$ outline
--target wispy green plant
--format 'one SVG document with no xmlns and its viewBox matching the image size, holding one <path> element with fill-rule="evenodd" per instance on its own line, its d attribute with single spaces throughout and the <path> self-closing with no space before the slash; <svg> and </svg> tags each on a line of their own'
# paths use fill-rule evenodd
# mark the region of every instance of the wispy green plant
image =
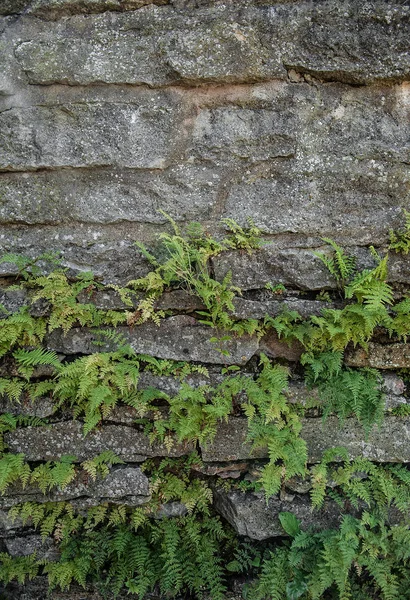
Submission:
<svg viewBox="0 0 410 600">
<path fill-rule="evenodd" d="M 407 255 L 410 250 L 410 212 L 404 209 L 403 210 L 403 214 L 405 218 L 405 222 L 404 226 L 400 229 L 395 231 L 390 229 L 389 234 L 389 240 L 390 242 L 388 248 L 399 254 L 403 254 Z"/>
</svg>

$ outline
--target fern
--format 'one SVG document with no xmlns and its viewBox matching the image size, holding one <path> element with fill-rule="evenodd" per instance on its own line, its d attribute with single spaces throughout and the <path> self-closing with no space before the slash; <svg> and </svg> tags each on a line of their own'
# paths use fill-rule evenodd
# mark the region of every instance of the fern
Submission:
<svg viewBox="0 0 410 600">
<path fill-rule="evenodd" d="M 325 254 L 316 252 L 314 253 L 324 264 L 339 284 L 343 287 L 354 272 L 356 262 L 354 257 L 346 255 L 342 248 L 339 246 L 332 240 L 328 238 L 323 238 L 323 241 L 330 245 L 333 250 L 333 256 L 329 257 Z"/>
<path fill-rule="evenodd" d="M 410 212 L 403 209 L 403 213 L 405 218 L 405 222 L 404 227 L 397 231 L 390 230 L 389 234 L 390 240 L 389 246 L 389 250 L 393 250 L 394 252 L 403 254 L 407 255 L 410 250 Z"/>
<path fill-rule="evenodd" d="M 382 421 L 384 410 L 384 396 L 381 390 L 381 381 L 379 373 L 372 369 L 353 369 L 342 367 L 342 354 L 338 352 L 326 352 L 321 354 L 305 353 L 300 361 L 306 366 L 306 380 L 309 386 L 315 386 L 318 390 L 324 417 L 325 419 L 331 414 L 336 414 L 342 422 L 349 416 L 354 415 L 363 426 L 367 434 L 373 425 Z"/>
</svg>

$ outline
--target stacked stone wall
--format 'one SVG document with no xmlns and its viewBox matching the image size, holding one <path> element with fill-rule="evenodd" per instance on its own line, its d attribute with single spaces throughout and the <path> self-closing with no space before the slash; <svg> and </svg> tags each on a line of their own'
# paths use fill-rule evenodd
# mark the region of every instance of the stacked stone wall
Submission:
<svg viewBox="0 0 410 600">
<path fill-rule="evenodd" d="M 227 234 L 223 219 L 232 219 L 245 228 L 249 217 L 260 230 L 265 243 L 251 253 L 238 249 L 222 252 L 212 260 L 212 276 L 220 283 L 229 271 L 238 290 L 231 316 L 236 320 L 274 318 L 285 308 L 298 311 L 303 318 L 345 305 L 337 282 L 318 255 L 329 248 L 323 238 L 331 239 L 355 257 L 358 270 L 375 266 L 370 244 L 382 255 L 388 250 L 390 230 L 400 230 L 410 205 L 410 3 L 406 1 L 329 0 L 0 0 L 0 253 L 23 254 L 33 259 L 45 252 L 57 252 L 69 279 L 91 270 L 99 283 L 123 286 L 153 269 L 134 242 L 139 240 L 155 250 L 159 234 L 170 229 L 168 216 L 182 229 L 195 220 L 218 240 Z M 80 473 L 74 482 L 45 496 L 33 486 L 11 485 L 0 499 L 0 548 L 15 557 L 36 551 L 47 559 L 59 553 L 50 537 L 43 545 L 38 531 L 8 517 L 8 510 L 20 502 L 69 501 L 79 509 L 104 503 L 144 506 L 151 498 L 150 480 L 139 467 L 148 458 L 186 456 L 196 449 L 203 461 L 199 475 L 212 485 L 214 509 L 241 535 L 257 541 L 284 535 L 277 514 L 293 510 L 305 525 L 315 522 L 321 526 L 340 523 L 341 511 L 334 502 L 315 518 L 310 510 L 309 486 L 292 480 L 266 504 L 264 492 L 245 492 L 219 484 L 226 479 L 254 481 L 269 457 L 266 448 L 253 450 L 247 438 L 247 418 L 237 412 L 219 424 L 213 442 L 152 443 L 137 423 L 138 411 L 120 404 L 84 438 L 81 423 L 65 410 L 57 411 L 51 397 L 17 402 L 5 394 L 0 399 L 1 412 L 47 418 L 44 426 L 19 427 L 4 436 L 9 452 L 22 453 L 35 465 L 72 453 L 79 464 L 108 449 L 125 462 L 112 468 L 106 478 L 90 482 Z M 299 362 L 304 347 L 286 344 L 273 331 L 229 337 L 222 353 L 211 340 L 214 332 L 200 321 L 203 301 L 185 289 L 168 289 L 155 306 L 166 313 L 159 326 L 151 321 L 132 327 L 122 323 L 117 329 L 137 353 L 167 360 L 186 361 L 207 367 L 210 375 L 191 374 L 187 381 L 194 387 L 222 382 L 228 366 L 237 366 L 250 377 L 257 372 L 260 354 L 290 369 L 289 402 L 304 405 L 315 392 L 304 383 Z M 410 463 L 410 417 L 393 415 L 392 409 L 410 404 L 405 371 L 410 368 L 410 345 L 378 328 L 367 347 L 349 345 L 343 353 L 346 367 L 380 369 L 386 417 L 366 435 L 355 417 L 349 416 L 342 424 L 332 415 L 323 423 L 320 409 L 307 410 L 301 423 L 310 466 L 319 462 L 328 447 L 344 446 L 352 459 L 360 455 L 378 463 Z M 58 328 L 46 335 L 43 344 L 63 361 L 95 353 L 95 329 L 77 323 L 67 333 Z M 7 290 L 19 272 L 12 260 L 0 263 L 2 304 L 11 316 L 28 304 L 34 317 L 48 317 L 50 306 L 31 303 L 32 290 Z M 410 282 L 410 260 L 407 254 L 390 252 L 387 278 L 397 301 L 406 296 Z M 94 292 L 91 301 L 100 310 L 131 310 L 115 290 L 106 288 Z M 140 390 L 153 387 L 172 395 L 181 386 L 176 377 L 141 373 Z M 14 583 L 3 592 L 5 598 L 42 599 L 45 585 L 41 578 L 22 587 Z M 54 598 L 97 598 L 95 591 L 54 592 Z M 0 366 L 2 378 L 14 375 L 6 356 Z M 175 514 L 184 513 L 180 503 Z"/>
</svg>

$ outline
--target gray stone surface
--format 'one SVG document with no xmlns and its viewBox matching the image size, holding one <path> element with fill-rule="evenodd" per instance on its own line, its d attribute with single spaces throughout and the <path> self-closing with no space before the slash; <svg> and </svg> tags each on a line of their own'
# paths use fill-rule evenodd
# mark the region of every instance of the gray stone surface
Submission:
<svg viewBox="0 0 410 600">
<path fill-rule="evenodd" d="M 290 248 L 284 249 L 277 247 L 274 242 L 251 254 L 230 252 L 219 256 L 214 260 L 216 277 L 222 280 L 228 272 L 232 272 L 232 283 L 244 290 L 262 288 L 268 283 L 276 284 L 281 283 L 291 288 L 311 289 L 316 290 L 335 287 L 335 282 L 326 269 L 320 259 L 315 256 L 311 250 L 303 248 Z"/>
<path fill-rule="evenodd" d="M 68 223 L 75 221 L 92 224 L 104 224 L 128 222 L 163 224 L 166 218 L 157 211 L 162 210 L 178 221 L 205 220 L 216 203 L 222 174 L 217 170 L 193 165 L 180 165 L 163 171 L 159 170 L 142 171 L 101 168 L 41 172 L 30 175 L 17 173 L 0 176 L 0 223 L 50 224 L 54 225 Z M 126 160 L 133 161 L 132 152 L 138 152 L 136 148 L 129 152 L 126 146 L 126 139 L 119 137 Z M 109 164 L 116 164 L 120 157 L 114 144 L 112 157 L 107 159 Z M 88 142 L 94 153 L 94 142 L 88 137 Z M 59 138 L 59 143 L 63 145 L 64 141 Z M 105 146 L 104 152 L 110 152 Z M 71 163 L 71 157 L 65 156 Z M 58 159 L 57 155 L 50 162 Z M 142 155 L 146 152 L 144 145 Z"/>
<path fill-rule="evenodd" d="M 12 556 L 26 556 L 34 553 L 35 551 L 37 559 L 42 560 L 57 560 L 59 557 L 59 553 L 52 538 L 48 537 L 43 540 L 39 534 L 35 534 L 31 535 L 27 535 L 23 537 L 18 537 L 7 539 L 5 541 L 8 553 Z"/>
<path fill-rule="evenodd" d="M 0 319 L 9 317 L 9 315 L 19 311 L 23 306 L 27 305 L 27 293 L 23 290 L 9 290 L 5 289 L 0 291 Z"/>
<path fill-rule="evenodd" d="M 245 364 L 256 352 L 258 348 L 258 340 L 246 335 L 239 338 L 232 336 L 231 340 L 223 343 L 223 348 L 229 352 L 229 356 L 222 355 L 218 350 L 221 344 L 210 342 L 211 338 L 217 334 L 209 327 L 201 325 L 194 318 L 184 315 L 179 315 L 162 320 L 160 326 L 147 322 L 132 329 L 121 327 L 117 329 L 119 333 L 123 334 L 137 353 L 148 354 L 161 358 L 219 364 Z M 93 343 L 97 338 L 91 331 L 84 328 L 73 328 L 65 335 L 61 330 L 56 330 L 48 336 L 47 345 L 49 349 L 66 354 L 89 354 L 95 352 L 97 346 Z"/>
<path fill-rule="evenodd" d="M 301 522 L 303 528 L 314 526 L 320 529 L 339 527 L 344 511 L 334 502 L 328 500 L 320 511 L 312 511 L 310 496 L 294 496 L 292 500 L 284 501 L 275 496 L 271 497 L 267 502 L 263 493 L 246 493 L 236 490 L 227 491 L 217 487 L 214 490 L 214 504 L 218 513 L 230 523 L 238 534 L 256 540 L 262 540 L 274 537 L 286 535 L 280 523 L 278 516 L 280 512 L 292 512 Z"/>
<path fill-rule="evenodd" d="M 386 416 L 384 421 L 380 427 L 374 426 L 367 438 L 363 429 L 357 421 L 352 418 L 346 419 L 342 425 L 335 417 L 329 417 L 324 424 L 321 418 L 304 418 L 301 436 L 307 443 L 308 463 L 320 462 L 325 450 L 330 448 L 344 446 L 352 458 L 362 456 L 377 462 L 410 462 L 410 419 L 390 416 Z M 202 457 L 205 462 L 219 462 L 237 460 L 245 460 L 249 458 L 267 458 L 267 450 L 259 449 L 252 455 L 249 445 L 245 443 L 247 432 L 247 420 L 236 417 L 231 417 L 228 422 L 220 425 L 216 436 L 212 444 L 202 447 Z"/>
<path fill-rule="evenodd" d="M 265 449 L 258 449 L 252 453 L 251 443 L 246 443 L 247 431 L 247 419 L 236 417 L 230 417 L 227 422 L 224 421 L 218 425 L 217 433 L 212 443 L 204 444 L 200 444 L 202 458 L 205 463 L 210 462 L 222 462 L 246 460 L 250 458 L 265 458 L 267 454 Z"/>
<path fill-rule="evenodd" d="M 0 156 L 0 170 L 11 171 L 26 171 L 49 167 L 103 167 L 107 165 L 132 168 L 162 169 L 169 166 L 174 154 L 178 155 L 182 137 L 177 135 L 182 126 L 184 111 L 176 96 L 168 92 L 142 92 L 136 94 L 133 102 L 72 103 L 52 106 L 21 109 L 15 108 L 0 114 L 0 142 L 2 149 Z"/>
<path fill-rule="evenodd" d="M 37 23 L 25 18 L 20 25 L 16 53 L 21 66 L 33 83 L 48 84 L 52 83 L 87 84 L 94 82 L 159 85 L 181 81 L 197 83 L 210 82 L 249 82 L 278 77 L 286 79 L 288 70 L 311 74 L 329 80 L 337 80 L 349 83 L 366 83 L 374 81 L 401 81 L 409 77 L 410 59 L 408 50 L 409 6 L 378 3 L 376 10 L 372 3 L 334 2 L 292 3 L 253 6 L 246 2 L 214 4 L 198 11 L 186 8 L 179 12 L 170 7 L 150 7 L 125 14 L 107 12 L 100 15 L 76 16 L 53 23 Z"/>
<path fill-rule="evenodd" d="M 275 317 L 285 311 L 297 311 L 303 319 L 315 315 L 319 316 L 323 309 L 332 308 L 336 305 L 332 303 L 313 300 L 306 300 L 294 298 L 285 298 L 282 300 L 275 300 L 257 301 L 247 300 L 239 297 L 234 300 L 235 311 L 234 309 L 234 316 L 241 319 L 253 318 L 262 319 L 267 315 Z"/>
<path fill-rule="evenodd" d="M 98 13 L 108 11 L 120 11 L 135 10 L 151 4 L 160 5 L 168 4 L 168 0 L 35 0 L 28 5 L 27 14 L 33 15 L 47 19 L 55 19 L 70 15 Z"/>
<path fill-rule="evenodd" d="M 158 456 L 167 456 L 176 457 L 190 453 L 193 449 L 192 444 L 176 444 L 168 451 L 163 444 L 158 443 L 150 444 L 149 439 L 141 432 L 134 428 L 123 425 L 106 425 L 94 430 L 84 437 L 82 431 L 82 424 L 77 421 L 56 423 L 48 427 L 29 427 L 21 428 L 6 434 L 5 439 L 10 452 L 25 454 L 27 460 L 36 461 L 58 460 L 62 455 L 74 455 L 79 462 L 93 457 L 105 450 L 111 450 L 124 461 L 131 462 L 143 462 L 147 457 Z"/>
<path fill-rule="evenodd" d="M 330 417 L 323 426 L 321 419 L 306 419 L 303 423 L 302 436 L 307 442 L 309 462 L 319 462 L 325 450 L 332 447 L 343 446 L 347 449 L 351 459 L 361 456 L 377 462 L 410 462 L 410 418 L 386 417 L 380 428 L 373 426 L 368 438 L 355 419 L 347 419 L 341 427 L 336 418 Z"/>
<path fill-rule="evenodd" d="M 381 369 L 397 369 L 410 367 L 410 344 L 400 343 L 395 343 L 383 345 L 371 342 L 368 345 L 368 351 L 361 348 L 357 348 L 352 350 L 346 354 L 345 361 L 348 366 L 359 367 L 371 367 Z"/>
<path fill-rule="evenodd" d="M 0 413 L 9 413 L 15 415 L 22 415 L 33 416 L 43 418 L 50 416 L 55 412 L 53 401 L 48 397 L 41 397 L 34 400 L 29 399 L 27 395 L 25 394 L 21 396 L 19 403 L 5 395 L 0 395 Z"/>
<path fill-rule="evenodd" d="M 46 227 L 12 226 L 8 225 L 0 226 L 0 255 L 11 252 L 34 258 L 45 252 L 53 251 L 60 255 L 62 266 L 67 268 L 70 276 L 86 271 L 91 271 L 101 280 L 107 283 L 120 283 L 124 284 L 128 281 L 145 275 L 150 269 L 146 261 L 141 255 L 134 243 L 137 238 L 146 242 L 146 235 L 152 232 L 148 229 L 144 236 L 139 227 L 130 228 L 121 224 L 97 227 L 88 227 L 83 224 L 72 224 L 62 227 Z M 14 264 L 6 263 L 0 263 L 0 275 L 16 275 L 16 269 Z"/>
<path fill-rule="evenodd" d="M 24 487 L 18 485 L 13 485 L 8 488 L 6 494 L 0 498 L 0 506 L 5 507 L 10 507 L 23 502 L 51 502 L 68 501 L 79 509 L 108 502 L 133 506 L 138 506 L 150 500 L 149 482 L 147 478 L 138 467 L 123 466 L 111 468 L 110 473 L 104 478 L 98 477 L 94 482 L 85 471 L 80 471 L 75 480 L 63 489 L 55 488 L 45 494 L 41 493 L 35 485 L 28 485 Z M 8 526 L 7 520 L 4 525 L 5 530 Z"/>
</svg>

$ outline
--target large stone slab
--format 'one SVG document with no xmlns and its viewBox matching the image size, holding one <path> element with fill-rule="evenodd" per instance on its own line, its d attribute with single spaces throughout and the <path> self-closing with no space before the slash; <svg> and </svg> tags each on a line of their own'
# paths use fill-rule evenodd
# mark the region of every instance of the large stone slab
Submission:
<svg viewBox="0 0 410 600">
<path fill-rule="evenodd" d="M 224 217 L 233 218 L 243 224 L 251 214 L 256 225 L 266 233 L 275 234 L 293 233 L 326 237 L 350 236 L 352 243 L 371 243 L 371 236 L 376 243 L 386 238 L 389 229 L 399 218 L 403 207 L 407 206 L 409 197 L 410 175 L 406 165 L 387 160 L 359 159 L 347 155 L 335 156 L 322 154 L 320 148 L 313 149 L 314 158 L 305 162 L 302 154 L 300 161 L 280 162 L 271 164 L 261 171 L 246 171 L 240 179 L 231 185 L 225 207 Z M 392 189 L 398 189 L 393 203 L 391 197 Z"/>
<path fill-rule="evenodd" d="M 348 366 L 357 367 L 369 367 L 381 369 L 397 369 L 410 367 L 410 344 L 402 343 L 381 344 L 369 342 L 367 351 L 362 348 L 357 348 L 347 352 L 345 356 L 345 362 Z"/>
<path fill-rule="evenodd" d="M 60 257 L 62 266 L 68 268 L 68 275 L 76 275 L 85 271 L 92 271 L 98 279 L 108 283 L 117 283 L 124 284 L 128 281 L 146 275 L 151 268 L 138 250 L 134 243 L 136 239 L 147 241 L 146 237 L 153 234 L 152 229 L 146 225 L 144 230 L 138 224 L 131 226 L 120 223 L 114 226 L 88 226 L 76 223 L 60 227 L 56 226 L 37 227 L 10 225 L 0 226 L 0 256 L 10 252 L 33 258 L 39 257 L 43 253 L 56 252 Z M 15 264 L 9 263 L 0 263 L 0 276 L 16 275 L 18 270 Z M 50 270 L 50 266 L 43 262 L 39 262 L 46 272 Z"/>
<path fill-rule="evenodd" d="M 43 495 L 35 486 L 31 485 L 24 487 L 17 485 L 13 485 L 8 488 L 6 494 L 0 498 L 0 504 L 4 509 L 23 502 L 52 502 L 67 501 L 79 508 L 97 505 L 106 502 L 137 506 L 145 503 L 150 500 L 149 482 L 147 478 L 138 467 L 113 467 L 109 474 L 104 479 L 98 478 L 94 482 L 86 472 L 80 472 L 74 481 L 63 489 L 54 489 Z"/>
<path fill-rule="evenodd" d="M 219 364 L 244 364 L 258 351 L 258 340 L 247 335 L 240 337 L 232 336 L 229 341 L 211 343 L 210 339 L 218 334 L 212 328 L 201 325 L 194 318 L 184 315 L 179 315 L 162 320 L 160 326 L 150 322 L 131 328 L 120 327 L 116 330 L 125 336 L 134 350 L 141 354 L 147 354 L 161 358 Z M 95 352 L 98 347 L 94 343 L 97 339 L 95 333 L 85 328 L 72 328 L 65 336 L 62 331 L 56 330 L 47 337 L 47 348 L 66 354 L 90 354 Z M 220 351 L 221 347 L 230 354 L 225 356 Z"/>
<path fill-rule="evenodd" d="M 377 3 L 377 10 L 372 3 L 345 2 L 291 3 L 253 6 L 243 2 L 205 6 L 199 11 L 186 8 L 180 11 L 167 7 L 151 7 L 124 14 L 109 12 L 100 15 L 74 16 L 55 23 L 42 24 L 25 19 L 19 26 L 19 35 L 15 51 L 22 68 L 33 83 L 46 84 L 54 83 L 87 84 L 96 82 L 159 85 L 181 81 L 196 83 L 209 82 L 248 82 L 287 76 L 287 70 L 312 74 L 325 79 L 356 83 L 406 80 L 410 71 L 410 59 L 408 50 L 409 12 L 408 5 Z"/>
<path fill-rule="evenodd" d="M 172 93 L 159 91 L 136 94 L 134 102 L 124 104 L 120 102 L 74 103 L 56 106 L 11 109 L 0 114 L 0 170 L 9 171 L 33 170 L 48 167 L 98 167 L 110 165 L 134 168 L 151 168 L 162 169 L 170 164 L 182 138 L 178 134 L 182 127 L 184 112 L 178 100 Z"/>
<path fill-rule="evenodd" d="M 257 251 L 251 254 L 234 252 L 225 253 L 215 258 L 214 263 L 216 278 L 222 280 L 228 272 L 232 272 L 232 284 L 244 290 L 264 288 L 269 282 L 274 285 L 281 283 L 290 288 L 317 290 L 335 287 L 336 283 L 318 257 L 310 250 L 306 248 L 284 248 L 273 243 L 269 243 Z"/>
<path fill-rule="evenodd" d="M 329 417 L 324 424 L 322 419 L 314 418 L 304 419 L 301 436 L 307 443 L 308 463 L 319 463 L 326 449 L 342 446 L 346 448 L 351 458 L 361 456 L 379 462 L 410 462 L 410 419 L 390 416 L 386 417 L 380 428 L 375 425 L 367 437 L 359 422 L 352 418 L 346 419 L 342 426 L 336 417 Z M 212 444 L 202 447 L 202 457 L 205 462 L 221 462 L 235 460 L 245 460 L 251 458 L 268 458 L 267 450 L 259 449 L 253 454 L 250 450 L 250 446 L 246 444 L 247 428 L 247 420 L 236 417 L 221 425 Z"/>
<path fill-rule="evenodd" d="M 308 462 L 319 462 L 325 450 L 332 447 L 341 446 L 346 448 L 351 458 L 355 458 L 361 456 L 377 462 L 410 462 L 410 418 L 386 417 L 380 428 L 375 425 L 367 437 L 362 428 L 355 419 L 346 419 L 342 427 L 336 418 L 331 417 L 323 424 L 320 419 L 306 419 L 303 423 L 302 436 L 306 441 L 308 449 Z"/>
<path fill-rule="evenodd" d="M 288 158 L 295 156 L 297 143 L 295 136 L 295 114 L 286 103 L 285 98 L 277 94 L 275 106 L 269 110 L 262 108 L 255 109 L 234 107 L 222 107 L 202 110 L 195 122 L 192 145 L 192 155 L 199 159 L 211 160 L 217 163 L 236 160 L 255 162 L 267 160 L 279 157 Z M 293 90 L 290 85 L 289 97 Z"/>
<path fill-rule="evenodd" d="M 217 512 L 231 524 L 239 535 L 248 537 L 257 540 L 261 540 L 286 535 L 279 521 L 279 512 L 292 512 L 301 522 L 302 528 L 313 526 L 319 529 L 334 528 L 339 526 L 345 511 L 333 501 L 327 501 L 320 511 L 313 511 L 309 496 L 295 495 L 292 500 L 282 500 L 276 496 L 271 497 L 267 502 L 264 493 L 246 493 L 235 490 L 227 491 L 215 486 L 214 490 L 214 505 Z"/>
<path fill-rule="evenodd" d="M 10 452 L 24 453 L 28 461 L 57 460 L 64 455 L 74 455 L 79 462 L 89 459 L 106 450 L 110 450 L 126 462 L 143 462 L 147 457 L 160 456 L 167 456 L 176 457 L 188 454 L 193 451 L 193 445 L 189 443 L 183 444 L 176 444 L 168 451 L 163 444 L 157 443 L 151 444 L 147 436 L 135 428 L 123 425 L 105 425 L 92 431 L 85 438 L 82 432 L 82 425 L 78 420 L 53 424 L 47 427 L 25 427 L 6 434 L 5 438 Z"/>
<path fill-rule="evenodd" d="M 99 168 L 90 170 L 72 169 L 25 174 L 15 173 L 0 176 L 0 223 L 49 224 L 67 224 L 74 221 L 92 224 L 104 224 L 128 222 L 163 224 L 166 219 L 159 212 L 160 208 L 176 221 L 206 221 L 217 201 L 219 189 L 221 185 L 221 174 L 218 169 L 189 165 L 181 165 L 164 171 L 156 170 L 145 171 Z M 137 141 L 137 145 L 144 145 L 145 141 L 142 135 Z M 112 163 L 118 162 L 114 152 Z M 127 152 L 126 143 L 124 139 L 124 152 Z M 67 161 L 71 152 L 69 149 Z"/>
<path fill-rule="evenodd" d="M 34 0 L 34 2 L 29 3 L 27 9 L 27 14 L 33 15 L 47 19 L 55 19 L 70 15 L 98 13 L 108 11 L 122 11 L 135 10 L 151 4 L 160 5 L 169 4 L 168 0 Z M 28 0 L 25 0 L 26 5 Z"/>
</svg>

